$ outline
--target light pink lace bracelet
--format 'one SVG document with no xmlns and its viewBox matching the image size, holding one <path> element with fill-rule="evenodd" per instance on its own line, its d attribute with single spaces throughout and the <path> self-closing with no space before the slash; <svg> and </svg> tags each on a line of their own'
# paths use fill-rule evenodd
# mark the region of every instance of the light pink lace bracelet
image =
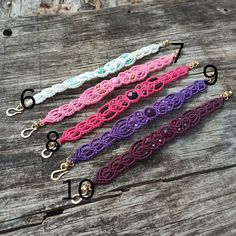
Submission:
<svg viewBox="0 0 236 236">
<path fill-rule="evenodd" d="M 118 88 L 124 85 L 130 84 L 144 80 L 150 73 L 159 71 L 172 63 L 176 57 L 177 52 L 171 54 L 163 56 L 157 59 L 152 60 L 145 64 L 137 65 L 132 67 L 128 70 L 119 73 L 117 77 L 114 77 L 109 80 L 105 80 L 90 88 L 89 88 L 82 93 L 79 98 L 75 99 L 70 102 L 52 110 L 46 115 L 43 119 L 35 121 L 31 126 L 31 128 L 25 129 L 20 133 L 23 138 L 29 138 L 33 132 L 44 126 L 49 124 L 53 124 L 62 121 L 66 117 L 71 116 L 77 112 L 81 111 L 83 108 L 92 104 L 95 104 L 101 100 L 107 95 L 117 88 Z"/>
</svg>

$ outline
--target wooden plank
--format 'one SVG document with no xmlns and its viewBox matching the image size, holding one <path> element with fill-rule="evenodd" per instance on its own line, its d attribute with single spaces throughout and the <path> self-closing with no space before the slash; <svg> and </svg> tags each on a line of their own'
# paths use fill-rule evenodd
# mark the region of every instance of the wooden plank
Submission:
<svg viewBox="0 0 236 236">
<path fill-rule="evenodd" d="M 24 228 L 5 234 L 8 235 L 42 235 L 46 233 L 49 235 L 92 235 L 142 235 L 148 232 L 149 235 L 235 235 L 236 231 L 235 226 L 236 221 L 235 216 L 236 204 L 235 200 L 236 194 L 235 190 L 236 186 L 235 181 L 235 167 L 219 171 L 215 171 L 203 174 L 192 175 L 172 181 L 164 179 L 147 182 L 141 182 L 136 186 L 131 187 L 128 191 L 120 191 L 119 194 L 111 193 L 109 197 L 102 199 L 96 199 L 88 204 L 84 204 L 75 207 L 71 205 L 66 209 L 62 211 L 57 211 L 58 215 L 49 215 L 38 225 L 31 227 Z"/>
<path fill-rule="evenodd" d="M 1 171 L 0 198 L 0 233 L 7 235 L 39 235 L 47 231 L 52 235 L 61 235 L 62 230 L 69 235 L 99 235 L 103 234 L 140 235 L 144 232 L 150 235 L 176 235 L 204 234 L 235 235 L 235 165 L 235 98 L 231 99 L 223 110 L 209 118 L 193 131 L 164 148 L 151 159 L 128 171 L 110 185 L 100 187 L 92 200 L 76 207 L 61 198 L 66 196 L 67 188 L 62 182 L 69 178 L 73 180 L 73 194 L 79 181 L 84 178 L 91 178 L 98 167 L 113 156 L 122 153 L 132 143 L 155 129 L 161 124 L 170 120 L 183 111 L 176 112 L 163 119 L 151 124 L 128 140 L 121 141 L 92 160 L 74 168 L 63 180 L 54 183 L 50 179 L 50 174 L 76 147 L 108 129 L 115 121 L 108 124 L 86 136 L 78 142 L 64 145 L 52 159 L 41 160 L 40 151 L 44 148 L 47 132 L 53 129 L 60 132 L 93 113 L 104 101 L 85 110 L 60 124 L 45 128 L 35 134 L 31 139 L 23 140 L 19 135 L 21 130 L 30 125 L 32 121 L 45 115 L 47 111 L 76 97 L 85 89 L 99 81 L 95 79 L 78 89 L 68 91 L 51 99 L 18 117 L 9 118 L 4 115 L 0 117 L 1 134 L 0 139 Z M 22 91 L 27 88 L 34 88 L 36 92 L 66 78 L 100 66 L 121 53 L 132 51 L 145 45 L 168 38 L 175 42 L 185 42 L 184 53 L 177 64 L 185 64 L 196 58 L 201 61 L 202 66 L 192 72 L 188 78 L 174 83 L 157 97 L 176 91 L 197 79 L 201 79 L 203 66 L 209 63 L 217 65 L 220 76 L 219 82 L 206 93 L 187 103 L 184 109 L 196 106 L 217 95 L 226 87 L 236 90 L 235 45 L 235 3 L 229 0 L 222 2 L 218 0 L 197 2 L 171 0 L 166 5 L 165 1 L 147 3 L 76 14 L 72 16 L 37 16 L 0 20 L 1 29 L 10 26 L 14 34 L 10 37 L 0 36 L 3 55 L 0 59 L 1 77 L 0 95 L 1 107 L 3 112 L 18 101 Z M 125 111 L 125 115 L 156 100 L 156 95 Z M 128 88 L 122 88 L 115 91 L 111 97 L 124 92 Z M 161 51 L 159 55 L 163 55 L 174 49 L 170 47 Z M 154 55 L 144 59 L 141 63 L 158 56 Z M 107 228 L 115 223 L 117 224 L 113 231 Z M 128 188 L 128 192 L 123 191 Z"/>
<path fill-rule="evenodd" d="M 97 10 L 110 8 L 118 6 L 130 5 L 144 2 L 150 2 L 153 0 L 118 0 L 120 1 L 112 0 L 79 0 L 81 1 L 75 0 L 4 0 L 0 2 L 0 17 L 4 18 L 7 17 L 31 16 L 34 15 L 46 15 L 69 14 L 73 14 L 79 12 Z"/>
</svg>

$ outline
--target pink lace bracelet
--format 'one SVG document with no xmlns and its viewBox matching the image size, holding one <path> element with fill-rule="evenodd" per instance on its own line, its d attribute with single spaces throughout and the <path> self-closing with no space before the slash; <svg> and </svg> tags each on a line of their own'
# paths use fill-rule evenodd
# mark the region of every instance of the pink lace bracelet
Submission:
<svg viewBox="0 0 236 236">
<path fill-rule="evenodd" d="M 108 122 L 114 119 L 125 110 L 133 104 L 138 102 L 142 99 L 162 90 L 166 85 L 185 76 L 189 73 L 189 70 L 195 68 L 199 63 L 195 61 L 189 65 L 179 66 L 172 70 L 164 74 L 159 77 L 153 76 L 141 83 L 136 85 L 134 89 L 128 90 L 124 95 L 120 95 L 113 99 L 109 102 L 104 104 L 103 106 L 99 108 L 96 114 L 90 116 L 85 120 L 79 123 L 73 127 L 63 132 L 63 133 L 55 143 L 55 139 L 51 142 L 47 143 L 46 149 L 41 152 L 42 158 L 49 158 L 53 153 L 55 151 L 59 149 L 59 146 L 66 142 L 74 141 L 79 139 L 84 136 L 84 135 L 101 126 L 103 123 Z M 45 153 L 49 151 L 49 155 Z"/>
<path fill-rule="evenodd" d="M 53 124 L 62 121 L 66 117 L 71 116 L 80 111 L 85 107 L 90 105 L 95 104 L 101 100 L 107 95 L 117 88 L 121 87 L 121 86 L 134 83 L 143 80 L 151 73 L 159 71 L 172 63 L 176 57 L 178 50 L 176 52 L 153 60 L 145 64 L 137 65 L 132 67 L 128 70 L 119 73 L 117 77 L 114 77 L 109 80 L 104 80 L 96 85 L 87 89 L 81 94 L 79 98 L 73 100 L 69 103 L 61 106 L 52 110 L 42 119 L 35 121 L 31 126 L 31 128 L 24 129 L 21 133 L 22 138 L 27 138 L 31 136 L 35 131 L 44 126 L 49 124 Z"/>
<path fill-rule="evenodd" d="M 82 195 L 78 194 L 73 195 L 71 199 L 72 203 L 76 204 L 80 203 L 83 199 L 87 199 L 91 198 L 94 192 L 94 187 L 97 187 L 98 185 L 107 184 L 113 181 L 121 174 L 132 167 L 137 163 L 145 160 L 150 157 L 166 144 L 170 142 L 177 137 L 180 136 L 190 129 L 193 128 L 199 124 L 203 118 L 208 116 L 212 113 L 224 107 L 224 100 L 228 100 L 231 95 L 232 97 L 232 91 L 225 91 L 222 96 L 213 99 L 193 109 L 187 111 L 182 114 L 174 119 L 169 123 L 160 127 L 160 128 L 131 145 L 128 151 L 122 154 L 117 156 L 103 165 L 98 171 L 97 169 L 95 176 L 92 180 L 86 179 L 81 186 L 82 191 Z M 61 167 L 61 171 L 67 171 L 69 163 L 65 163 Z"/>
<path fill-rule="evenodd" d="M 24 92 L 22 93 L 21 98 L 21 102 L 14 108 L 9 108 L 6 112 L 7 116 L 14 116 L 22 113 L 26 109 L 33 108 L 35 104 L 40 104 L 45 101 L 45 100 L 54 96 L 58 93 L 60 93 L 69 89 L 75 89 L 81 87 L 86 81 L 90 81 L 96 78 L 104 78 L 109 75 L 120 71 L 124 68 L 132 66 L 136 61 L 141 59 L 149 55 L 159 52 L 160 49 L 170 45 L 170 40 L 165 40 L 159 43 L 154 43 L 136 50 L 129 53 L 124 53 L 119 56 L 108 62 L 104 65 L 94 70 L 88 71 L 78 75 L 70 77 L 63 82 L 52 85 L 51 87 L 45 88 L 40 92 L 36 94 L 32 97 L 33 96 L 27 96 L 29 100 L 24 99 L 22 103 Z M 179 43 L 173 43 L 173 45 L 179 45 Z M 28 91 L 32 91 L 32 89 L 27 89 Z M 181 46 L 180 52 L 182 48 Z"/>
<path fill-rule="evenodd" d="M 151 122 L 156 121 L 157 118 L 161 118 L 174 111 L 181 109 L 188 100 L 202 92 L 207 90 L 208 85 L 212 85 L 211 84 L 208 78 L 204 80 L 198 80 L 181 90 L 177 92 L 169 94 L 161 99 L 156 100 L 153 104 L 141 110 L 138 110 L 129 115 L 130 116 L 123 117 L 116 121 L 114 125 L 109 130 L 94 138 L 87 143 L 80 145 L 76 150 L 72 157 L 67 157 L 65 162 L 60 165 L 67 165 L 69 169 L 62 168 L 66 171 L 63 172 L 59 169 L 52 172 L 51 177 L 52 180 L 56 180 L 60 179 L 63 175 L 69 172 L 75 165 L 79 164 L 83 161 L 87 161 L 92 160 L 95 156 L 111 146 L 115 143 L 120 140 L 126 140 L 136 132 L 140 129 L 146 126 Z"/>
</svg>

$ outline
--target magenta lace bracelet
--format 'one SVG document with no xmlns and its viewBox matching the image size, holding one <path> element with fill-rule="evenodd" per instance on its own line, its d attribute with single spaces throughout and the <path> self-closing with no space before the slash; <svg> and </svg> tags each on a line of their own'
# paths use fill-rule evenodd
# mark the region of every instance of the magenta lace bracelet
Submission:
<svg viewBox="0 0 236 236">
<path fill-rule="evenodd" d="M 107 95 L 117 88 L 128 84 L 132 84 L 143 80 L 151 73 L 159 71 L 164 68 L 171 64 L 174 60 L 177 55 L 173 53 L 168 55 L 155 59 L 144 64 L 138 65 L 133 66 L 128 70 L 119 73 L 117 77 L 114 77 L 109 80 L 104 80 L 96 85 L 84 91 L 79 98 L 73 100 L 69 103 L 61 106 L 50 111 L 42 121 L 44 125 L 46 124 L 50 124 L 58 122 L 62 120 L 68 116 L 72 116 L 76 112 L 80 111 L 86 106 L 93 104 L 95 104 L 101 100 Z"/>
<path fill-rule="evenodd" d="M 134 88 L 127 91 L 123 94 L 119 95 L 108 102 L 104 104 L 99 108 L 95 114 L 91 115 L 84 120 L 79 122 L 72 127 L 66 130 L 60 135 L 56 141 L 55 140 L 47 142 L 46 147 L 41 153 L 43 158 L 48 158 L 66 142 L 70 142 L 75 141 L 81 139 L 85 135 L 89 133 L 103 125 L 104 123 L 112 121 L 116 118 L 123 112 L 133 105 L 139 102 L 145 98 L 150 96 L 155 93 L 159 92 L 170 83 L 184 77 L 188 74 L 190 70 L 194 69 L 199 64 L 196 60 L 191 63 L 183 66 L 179 66 L 174 69 L 167 72 L 158 77 L 157 76 L 153 76 L 149 78 L 145 81 L 136 85 Z"/>
<path fill-rule="evenodd" d="M 140 129 L 151 121 L 158 117 L 163 116 L 172 111 L 180 109 L 184 105 L 185 101 L 191 98 L 201 92 L 207 89 L 207 85 L 204 80 L 198 80 L 191 85 L 183 89 L 178 92 L 168 95 L 162 99 L 157 101 L 151 106 L 139 111 L 137 111 L 126 117 L 118 120 L 109 131 L 106 132 L 86 144 L 79 146 L 75 153 L 71 159 L 71 163 L 75 164 L 81 161 L 86 161 L 91 159 L 95 157 L 99 153 L 113 144 L 117 141 L 131 136 L 135 132 Z"/>
<path fill-rule="evenodd" d="M 149 75 L 154 72 L 158 72 L 168 66 L 173 62 L 176 57 L 176 53 L 172 53 L 158 58 L 148 62 L 144 64 L 136 65 L 125 71 L 120 73 L 115 77 L 108 80 L 104 80 L 94 86 L 91 87 L 86 90 L 77 98 L 72 100 L 68 103 L 62 105 L 57 108 L 53 109 L 43 118 L 32 123 L 31 128 L 24 129 L 21 133 L 22 138 L 28 138 L 36 131 L 40 128 L 50 124 L 54 124 L 61 121 L 66 117 L 73 116 L 75 113 L 80 111 L 84 108 L 93 104 L 96 104 L 109 94 L 116 89 L 125 85 L 131 84 L 142 81 Z"/>
<path fill-rule="evenodd" d="M 88 179 L 82 180 L 79 185 L 79 194 L 74 194 L 71 199 L 73 204 L 78 204 L 84 199 L 89 200 L 93 195 L 96 187 L 100 184 L 106 184 L 112 181 L 119 175 L 126 170 L 132 167 L 135 163 L 146 159 L 150 157 L 161 147 L 175 138 L 179 136 L 189 129 L 194 127 L 205 117 L 219 109 L 223 107 L 224 103 L 224 100 L 228 100 L 231 95 L 232 97 L 232 91 L 225 91 L 222 96 L 211 100 L 202 105 L 183 113 L 183 114 L 174 119 L 168 124 L 163 126 L 149 135 L 138 141 L 132 145 L 128 151 L 123 154 L 116 157 L 112 160 L 107 162 L 104 166 L 97 171 L 95 176 L 92 181 Z M 58 173 L 68 171 L 69 162 L 61 164 L 61 170 L 57 170 Z"/>
<path fill-rule="evenodd" d="M 127 169 L 131 167 L 137 162 L 148 158 L 161 147 L 166 143 L 172 141 L 175 137 L 179 136 L 189 129 L 196 126 L 202 119 L 202 118 L 219 109 L 224 105 L 224 97 L 218 97 L 194 109 L 188 111 L 179 116 L 168 124 L 161 127 L 161 128 L 140 140 L 133 144 L 127 152 L 122 155 L 118 156 L 112 160 L 108 162 L 96 172 L 94 179 L 92 180 L 95 185 L 100 184 L 106 184 L 112 181 L 119 175 Z"/>
</svg>

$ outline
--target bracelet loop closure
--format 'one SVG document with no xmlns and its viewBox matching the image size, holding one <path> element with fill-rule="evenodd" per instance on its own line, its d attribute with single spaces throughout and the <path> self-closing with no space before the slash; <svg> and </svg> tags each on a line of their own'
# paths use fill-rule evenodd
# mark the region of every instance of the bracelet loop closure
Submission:
<svg viewBox="0 0 236 236">
<path fill-rule="evenodd" d="M 79 194 L 74 194 L 72 197 L 71 202 L 74 204 L 79 204 L 83 199 L 87 199 L 87 198 L 91 192 L 93 192 L 91 183 L 87 182 L 89 181 L 84 181 L 86 182 L 83 182 L 82 186 L 79 187 L 81 187 L 79 192 L 81 193 Z M 74 200 L 77 198 L 78 198 L 78 200 Z M 82 194 L 82 198 L 81 196 Z"/>
<path fill-rule="evenodd" d="M 21 136 L 21 137 L 25 138 L 29 138 L 33 133 L 34 132 L 39 129 L 39 128 L 44 126 L 43 122 L 41 121 L 43 120 L 38 120 L 34 122 L 31 126 L 31 128 L 27 128 L 23 130 L 22 129 Z"/>
<path fill-rule="evenodd" d="M 17 108 L 10 108 L 6 110 L 6 115 L 10 117 L 13 116 L 17 115 L 18 114 L 22 113 L 22 112 L 24 109 L 24 107 L 20 104 L 15 107 Z M 16 111 L 12 113 L 11 112 L 11 111 Z"/>
<path fill-rule="evenodd" d="M 58 180 L 64 175 L 69 172 L 69 170 L 74 166 L 74 162 L 73 164 L 69 159 L 69 157 L 68 157 L 65 162 L 60 165 L 60 169 L 56 170 L 51 173 L 51 179 L 55 181 Z"/>
</svg>

